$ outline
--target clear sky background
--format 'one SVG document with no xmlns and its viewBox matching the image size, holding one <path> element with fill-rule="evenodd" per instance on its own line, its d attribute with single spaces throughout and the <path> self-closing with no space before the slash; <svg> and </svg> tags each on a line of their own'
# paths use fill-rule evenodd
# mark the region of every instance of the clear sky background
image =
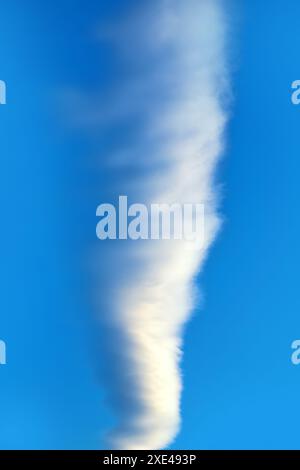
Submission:
<svg viewBox="0 0 300 470">
<path fill-rule="evenodd" d="M 113 79 L 114 72 L 107 50 L 94 41 L 93 26 L 135 4 L 134 0 L 86 2 L 64 0 L 48 2 L 12 0 L 1 6 L 0 53 L 0 76 L 8 85 L 7 106 L 0 107 L 0 144 L 1 154 L 0 195 L 1 201 L 0 336 L 8 345 L 8 364 L 0 369 L 0 448 L 98 448 L 102 435 L 113 422 L 113 417 L 103 398 L 104 392 L 98 379 L 96 354 L 92 347 L 88 300 L 84 287 L 86 281 L 83 265 L 85 245 L 95 231 L 94 210 L 99 201 L 83 201 L 81 190 L 86 183 L 81 160 L 83 151 L 92 151 L 82 136 L 76 136 L 66 128 L 64 116 L 59 110 L 59 90 L 71 85 L 93 89 Z M 225 155 L 219 168 L 219 179 L 223 187 L 223 229 L 211 251 L 207 264 L 199 280 L 204 299 L 186 328 L 183 365 L 184 387 L 182 403 L 182 429 L 171 448 L 218 449 L 298 448 L 300 367 L 293 366 L 290 361 L 292 341 L 300 338 L 299 267 L 299 223 L 300 175 L 299 150 L 300 108 L 291 104 L 291 83 L 300 77 L 300 62 L 298 56 L 298 34 L 300 26 L 300 5 L 297 0 L 281 1 L 246 0 L 230 2 L 232 47 L 231 60 L 233 101 Z"/>
</svg>

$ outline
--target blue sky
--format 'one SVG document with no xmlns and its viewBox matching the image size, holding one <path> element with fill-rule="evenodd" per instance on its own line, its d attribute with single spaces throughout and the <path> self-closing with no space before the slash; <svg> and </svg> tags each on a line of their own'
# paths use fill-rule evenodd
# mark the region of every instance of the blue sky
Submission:
<svg viewBox="0 0 300 470">
<path fill-rule="evenodd" d="M 90 1 L 88 9 L 83 1 L 54 1 L 45 5 L 33 0 L 25 2 L 13 0 L 1 8 L 2 27 L 0 33 L 1 77 L 8 85 L 8 105 L 0 107 L 0 126 L 2 165 L 0 190 L 2 203 L 1 257 L 0 338 L 7 342 L 8 364 L 0 368 L 0 448 L 98 448 L 102 434 L 113 424 L 113 414 L 104 399 L 104 387 L 98 379 L 98 366 L 93 345 L 89 300 L 84 286 L 88 283 L 83 265 L 83 253 L 95 230 L 94 208 L 99 201 L 82 198 L 89 175 L 82 170 L 82 151 L 94 151 L 86 137 L 66 129 L 65 116 L 59 109 L 59 91 L 67 86 L 95 89 L 114 80 L 114 65 L 108 49 L 95 41 L 92 28 L 98 18 L 101 23 L 135 6 L 135 1 Z M 233 99 L 230 123 L 226 133 L 226 152 L 219 167 L 218 178 L 222 185 L 224 226 L 212 249 L 204 270 L 197 281 L 205 297 L 186 327 L 183 364 L 182 428 L 171 448 L 217 449 L 264 448 L 299 448 L 298 425 L 300 418 L 297 396 L 300 383 L 300 369 L 290 364 L 291 342 L 300 336 L 298 281 L 300 260 L 297 245 L 300 226 L 297 214 L 297 205 L 300 196 L 298 147 L 299 109 L 291 104 L 290 84 L 299 77 L 297 51 L 300 5 L 294 0 L 283 6 L 279 0 L 271 1 L 248 0 L 244 2 L 232 2 L 228 11 L 233 23 L 231 30 L 231 62 Z"/>
</svg>

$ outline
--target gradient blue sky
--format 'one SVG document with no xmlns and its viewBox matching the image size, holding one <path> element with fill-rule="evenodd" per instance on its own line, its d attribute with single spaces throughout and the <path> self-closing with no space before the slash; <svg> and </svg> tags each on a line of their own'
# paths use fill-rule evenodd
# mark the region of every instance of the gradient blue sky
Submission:
<svg viewBox="0 0 300 470">
<path fill-rule="evenodd" d="M 120 10 L 134 6 L 137 0 L 91 1 L 57 1 L 47 2 L 12 0 L 1 7 L 0 52 L 0 76 L 8 85 L 8 105 L 0 107 L 1 194 L 0 338 L 6 341 L 8 349 L 8 365 L 0 368 L 0 448 L 98 448 L 102 433 L 113 423 L 113 416 L 103 400 L 103 391 L 97 377 L 97 361 L 91 342 L 88 299 L 84 287 L 86 282 L 82 259 L 86 244 L 95 232 L 95 206 L 102 201 L 84 202 L 80 191 L 86 183 L 81 160 L 83 151 L 92 151 L 83 137 L 74 135 L 65 128 L 64 117 L 59 111 L 59 90 L 71 85 L 93 89 L 113 80 L 114 70 L 107 50 L 95 42 L 93 27 L 96 21 L 115 17 Z M 200 279 L 204 300 L 186 329 L 183 368 L 182 430 L 171 448 L 219 449 L 260 448 L 299 448 L 298 433 L 300 414 L 297 401 L 300 383 L 300 369 L 290 364 L 291 342 L 300 337 L 300 307 L 298 283 L 300 267 L 298 202 L 300 197 L 299 129 L 300 107 L 292 106 L 290 99 L 291 82 L 300 78 L 300 62 L 298 58 L 298 33 L 300 26 L 300 5 L 297 0 L 281 1 L 246 0 L 230 2 L 233 20 L 231 65 L 234 100 L 230 125 L 227 134 L 227 149 L 219 169 L 219 180 L 223 186 L 223 211 L 225 223 Z"/>
</svg>

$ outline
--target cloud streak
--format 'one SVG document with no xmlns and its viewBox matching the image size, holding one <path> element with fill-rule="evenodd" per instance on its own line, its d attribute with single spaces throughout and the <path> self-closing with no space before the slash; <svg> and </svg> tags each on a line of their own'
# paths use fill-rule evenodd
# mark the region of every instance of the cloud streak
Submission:
<svg viewBox="0 0 300 470">
<path fill-rule="evenodd" d="M 180 429 L 180 399 L 182 388 L 180 365 L 182 353 L 182 331 L 196 302 L 195 279 L 201 268 L 220 225 L 217 191 L 214 181 L 215 170 L 223 148 L 223 134 L 227 118 L 224 102 L 228 89 L 228 75 L 226 63 L 226 21 L 222 2 L 217 0 L 167 0 L 143 2 L 143 9 L 134 11 L 116 27 L 101 29 L 100 39 L 112 48 L 114 59 L 122 71 L 105 93 L 80 97 L 81 114 L 73 118 L 76 123 L 99 136 L 99 196 L 107 202 L 114 202 L 120 194 L 127 194 L 132 202 L 150 203 L 205 203 L 205 240 L 203 249 L 198 251 L 187 250 L 185 240 L 169 241 L 99 241 L 93 246 L 92 255 L 94 260 L 93 289 L 97 315 L 104 335 L 102 350 L 107 364 L 106 379 L 108 399 L 116 414 L 117 423 L 109 436 L 110 447 L 122 449 L 156 449 L 168 446 Z"/>
</svg>

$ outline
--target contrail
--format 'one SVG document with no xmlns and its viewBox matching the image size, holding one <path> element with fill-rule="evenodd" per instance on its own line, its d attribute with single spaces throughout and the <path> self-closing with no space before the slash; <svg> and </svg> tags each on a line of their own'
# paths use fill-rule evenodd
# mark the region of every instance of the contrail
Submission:
<svg viewBox="0 0 300 470">
<path fill-rule="evenodd" d="M 196 300 L 194 279 L 199 272 L 220 225 L 220 220 L 217 210 L 217 191 L 214 181 L 216 166 L 223 149 L 223 135 L 227 117 L 224 101 L 228 93 L 228 74 L 226 62 L 226 21 L 222 2 L 217 0 L 166 0 L 143 2 L 143 10 L 136 11 L 116 28 L 109 28 L 101 34 L 101 39 L 113 46 L 115 62 L 119 61 L 123 75 L 111 85 L 111 92 L 89 101 L 82 97 L 80 124 L 99 133 L 107 139 L 103 147 L 107 153 L 105 160 L 99 157 L 101 186 L 98 193 L 102 200 L 114 202 L 120 194 L 125 194 L 134 202 L 153 203 L 203 203 L 205 207 L 205 241 L 201 251 L 186 250 L 185 240 L 167 241 L 97 241 L 92 252 L 96 264 L 93 287 L 95 294 L 97 315 L 104 333 L 103 352 L 107 365 L 106 380 L 108 398 L 119 421 L 109 436 L 109 446 L 120 449 L 158 449 L 168 446 L 180 429 L 180 400 L 182 385 L 180 366 L 182 351 L 182 327 L 187 322 Z"/>
</svg>

